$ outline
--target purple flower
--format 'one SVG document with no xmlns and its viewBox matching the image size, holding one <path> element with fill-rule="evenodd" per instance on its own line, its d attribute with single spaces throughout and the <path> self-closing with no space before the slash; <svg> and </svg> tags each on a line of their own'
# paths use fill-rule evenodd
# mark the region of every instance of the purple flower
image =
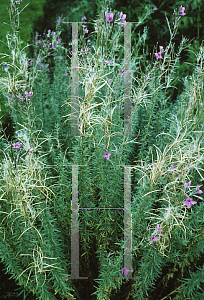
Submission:
<svg viewBox="0 0 204 300">
<path fill-rule="evenodd" d="M 191 185 L 191 181 L 187 182 L 189 183 L 184 183 L 184 190 Z"/>
<path fill-rule="evenodd" d="M 130 270 L 125 267 L 122 269 L 122 275 L 125 274 L 123 275 L 127 276 L 129 271 L 132 272 L 132 270 Z"/>
<path fill-rule="evenodd" d="M 60 19 L 58 19 L 57 21 L 58 25 L 60 23 Z"/>
<path fill-rule="evenodd" d="M 159 224 L 157 224 L 155 228 L 157 229 L 157 233 L 159 232 L 163 232 L 161 231 L 163 230 L 159 229 Z"/>
<path fill-rule="evenodd" d="M 85 29 L 85 33 L 88 33 L 88 31 L 89 30 Z"/>
<path fill-rule="evenodd" d="M 113 16 L 113 13 L 109 13 L 111 14 L 106 14 L 107 23 L 108 22 L 112 22 L 114 14 Z"/>
<path fill-rule="evenodd" d="M 108 157 L 112 154 L 111 153 L 105 152 L 104 153 L 103 157 L 105 157 L 108 161 L 110 157 Z"/>
<path fill-rule="evenodd" d="M 23 2 L 21 1 L 23 0 L 19 0 L 19 3 Z"/>
<path fill-rule="evenodd" d="M 121 110 L 125 109 L 121 106 L 120 109 Z"/>
<path fill-rule="evenodd" d="M 35 149 L 32 148 L 27 151 L 30 152 L 31 152 Z"/>
<path fill-rule="evenodd" d="M 162 59 L 161 52 L 157 53 L 155 53 L 157 59 Z"/>
<path fill-rule="evenodd" d="M 69 73 L 65 73 L 65 76 L 69 75 L 67 74 Z"/>
<path fill-rule="evenodd" d="M 151 243 L 153 244 L 156 240 L 160 240 L 156 237 L 154 235 L 151 239 Z"/>
<path fill-rule="evenodd" d="M 106 64 L 107 66 L 110 65 L 110 61 L 106 61 Z"/>
<path fill-rule="evenodd" d="M 181 202 L 186 205 L 187 205 L 187 206 L 189 209 L 192 205 L 197 203 L 197 202 L 192 200 L 192 198 L 188 197 L 185 201 Z"/>
<path fill-rule="evenodd" d="M 32 98 L 31 97 L 33 96 L 33 92 L 29 92 L 28 97 Z"/>
<path fill-rule="evenodd" d="M 159 229 L 159 224 L 156 225 L 157 233 L 159 236 L 163 236 L 163 234 L 159 234 L 159 232 L 163 232 L 161 231 L 163 230 Z"/>
<path fill-rule="evenodd" d="M 121 11 L 120 15 L 121 21 L 124 23 L 126 23 L 125 18 L 126 18 L 126 14 L 123 14 Z"/>
<path fill-rule="evenodd" d="M 21 147 L 22 143 L 16 142 L 18 143 L 14 143 L 13 147 L 16 149 L 19 149 Z"/>
<path fill-rule="evenodd" d="M 183 16 L 186 14 L 184 12 L 185 8 L 184 6 L 183 8 L 181 4 L 180 11 L 180 15 Z"/>
<path fill-rule="evenodd" d="M 198 195 L 199 194 L 203 193 L 203 191 L 201 190 L 197 190 Z"/>
<path fill-rule="evenodd" d="M 86 28 L 86 25 L 82 25 L 83 28 Z"/>
</svg>

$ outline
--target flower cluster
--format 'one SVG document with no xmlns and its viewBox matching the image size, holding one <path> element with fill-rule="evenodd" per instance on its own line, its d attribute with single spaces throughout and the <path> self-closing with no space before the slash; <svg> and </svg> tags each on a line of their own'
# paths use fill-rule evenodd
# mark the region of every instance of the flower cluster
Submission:
<svg viewBox="0 0 204 300">
<path fill-rule="evenodd" d="M 106 17 L 107 22 L 112 22 L 114 17 L 114 14 L 113 13 L 109 13 L 109 15 L 107 12 Z M 126 23 L 125 18 L 126 18 L 126 14 L 123 14 L 121 11 L 120 15 L 120 19 L 116 21 L 120 21 L 119 20 L 123 23 Z M 121 26 L 124 27 L 124 25 Z"/>
<path fill-rule="evenodd" d="M 181 202 L 184 204 L 189 208 L 194 204 L 198 203 L 197 202 L 192 200 L 192 198 L 188 197 L 185 201 Z M 189 183 L 184 183 L 184 190 L 185 192 L 186 188 L 190 187 L 191 183 L 191 181 L 187 182 Z M 198 194 L 204 193 L 202 192 L 204 191 L 200 190 L 200 186 L 198 185 L 196 187 L 197 191 L 197 195 Z M 198 197 L 199 199 L 203 199 L 202 197 Z M 184 196 L 186 196 L 186 194 L 184 191 Z"/>
<path fill-rule="evenodd" d="M 156 228 L 157 232 L 156 231 L 156 235 L 163 236 L 163 234 L 158 233 L 163 231 L 160 229 L 159 228 L 159 224 L 157 224 L 155 228 Z M 155 235 L 153 236 L 152 236 L 151 241 L 152 245 L 155 241 L 159 240 Z"/>
<path fill-rule="evenodd" d="M 13 144 L 14 149 L 20 149 L 22 145 L 23 144 L 18 142 Z M 31 152 L 35 149 L 31 148 L 27 151 L 30 152 Z"/>
<path fill-rule="evenodd" d="M 83 29 L 84 28 L 84 32 L 87 33 L 88 33 L 88 30 L 86 28 L 85 30 L 86 26 L 87 25 L 82 25 Z M 83 18 L 81 18 L 82 21 L 86 20 L 86 19 L 85 15 Z"/>
<path fill-rule="evenodd" d="M 157 59 L 162 59 L 162 58 L 161 54 L 163 50 L 163 46 L 159 46 L 160 50 L 160 52 L 156 53 L 155 54 Z"/>
</svg>

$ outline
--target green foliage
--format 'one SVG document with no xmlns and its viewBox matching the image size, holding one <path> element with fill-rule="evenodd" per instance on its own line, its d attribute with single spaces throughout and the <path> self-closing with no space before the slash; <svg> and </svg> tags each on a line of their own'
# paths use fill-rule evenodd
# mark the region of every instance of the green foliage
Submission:
<svg viewBox="0 0 204 300">
<path fill-rule="evenodd" d="M 71 73 L 69 53 L 63 43 L 55 43 L 56 51 L 35 47 L 33 58 L 28 58 L 18 35 L 10 35 L 10 55 L 7 59 L 12 68 L 3 72 L 0 82 L 2 94 L 15 124 L 15 134 L 11 144 L 5 133 L 1 135 L 0 194 L 1 205 L 0 256 L 12 278 L 27 292 L 32 292 L 38 300 L 57 299 L 118 299 L 124 284 L 122 275 L 124 242 L 124 227 L 123 212 L 112 208 L 124 208 L 125 178 L 124 166 L 131 165 L 132 172 L 132 267 L 134 279 L 126 289 L 125 295 L 134 299 L 160 299 L 170 297 L 181 299 L 202 295 L 203 273 L 202 263 L 203 249 L 203 199 L 197 195 L 195 189 L 203 180 L 203 75 L 203 45 L 194 43 L 197 59 L 193 62 L 193 72 L 183 78 L 178 78 L 182 50 L 193 48 L 183 36 L 176 48 L 174 42 L 181 19 L 177 10 L 171 20 L 166 18 L 169 39 L 162 52 L 162 60 L 156 60 L 153 54 L 158 52 L 158 47 L 150 57 L 146 45 L 148 34 L 147 26 L 136 36 L 132 58 L 132 133 L 138 136 L 115 135 L 124 132 L 123 116 L 120 109 L 123 104 L 122 76 L 123 50 L 121 42 L 124 37 L 121 27 L 109 24 L 104 16 L 107 6 L 106 2 L 98 1 L 97 6 L 98 17 L 92 22 L 95 32 L 90 38 L 89 51 L 85 50 L 84 34 L 82 30 L 78 48 L 84 50 L 79 59 L 79 132 L 84 136 L 71 136 Z M 72 207 L 73 177 L 73 165 L 78 165 L 78 206 L 96 209 L 79 211 L 80 276 L 89 276 L 89 281 L 64 280 L 71 272 L 71 238 L 73 211 Z M 152 15 L 152 4 L 145 9 L 138 10 L 139 23 L 136 28 L 144 24 L 144 20 Z M 52 78 L 47 70 L 48 60 L 52 56 L 55 63 Z M 189 208 L 182 203 L 186 195 L 198 203 Z M 183 89 L 174 100 L 174 92 L 179 81 L 183 83 Z M 61 25 L 56 24 L 56 36 L 51 38 L 53 43 L 60 38 Z M 29 101 L 24 95 L 29 87 L 33 94 Z M 85 0 L 75 12 L 77 17 L 86 4 Z M 21 149 L 13 148 L 16 141 L 22 143 Z M 192 180 L 191 186 L 184 190 L 184 184 Z M 157 234 L 156 224 L 161 229 L 162 235 Z M 110 154 L 109 160 L 104 157 L 105 151 Z M 106 65 L 106 61 L 111 61 L 111 65 Z M 156 235 L 158 240 L 151 242 Z M 118 17 L 121 11 L 115 11 Z M 27 67 L 31 59 L 33 64 Z M 23 103 L 19 97 L 25 98 Z"/>
</svg>

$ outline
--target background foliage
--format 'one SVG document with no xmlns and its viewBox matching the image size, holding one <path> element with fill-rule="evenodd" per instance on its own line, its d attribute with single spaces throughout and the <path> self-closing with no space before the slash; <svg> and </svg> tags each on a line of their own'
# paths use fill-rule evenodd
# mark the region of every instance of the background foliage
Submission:
<svg viewBox="0 0 204 300">
<path fill-rule="evenodd" d="M 204 26 L 204 22 L 201 17 L 204 11 L 204 6 L 201 1 L 161 1 L 155 1 L 153 4 L 158 8 L 154 14 L 150 15 L 144 25 L 140 26 L 140 36 L 148 27 L 148 32 L 144 46 L 140 48 L 138 55 L 141 63 L 136 70 L 137 74 L 140 74 L 140 69 L 145 73 L 147 65 L 153 60 L 153 51 L 157 52 L 155 46 L 162 45 L 165 47 L 169 41 L 169 30 L 166 22 L 165 13 L 171 24 L 173 10 L 181 5 L 187 7 L 186 11 L 187 17 L 183 19 L 179 27 L 179 32 L 175 38 L 175 49 L 178 49 L 181 39 L 181 35 L 185 36 L 190 40 L 196 38 L 188 48 L 192 51 L 182 51 L 179 63 L 175 69 L 178 79 L 175 83 L 176 88 L 169 91 L 169 95 L 168 111 L 178 111 L 178 103 L 179 96 L 185 88 L 184 83 L 179 79 L 187 75 L 192 75 L 194 69 L 192 66 L 196 61 L 195 52 L 196 54 L 202 41 Z M 78 1 L 74 2 L 64 1 L 35 1 L 33 0 L 21 15 L 20 22 L 20 37 L 24 42 L 24 46 L 34 42 L 35 31 L 41 34 L 49 29 L 54 30 L 54 26 L 59 15 L 66 18 L 70 21 L 81 21 L 81 17 L 85 15 L 88 21 L 95 17 L 99 12 L 99 4 L 95 1 Z M 49 118 L 51 108 L 56 118 L 59 118 L 62 114 L 54 101 L 52 102 L 52 109 L 49 105 L 50 100 L 49 96 L 49 92 L 44 90 L 45 85 L 49 86 L 54 81 L 54 69 L 61 68 L 66 64 L 62 62 L 57 62 L 56 58 L 49 57 L 48 61 L 50 64 L 50 78 L 47 73 L 42 76 L 36 84 L 35 88 L 40 94 L 44 93 L 47 98 L 44 107 L 44 120 L 47 120 L 46 133 L 48 134 L 53 130 L 60 143 L 65 142 L 65 139 L 61 135 L 67 131 L 62 131 L 60 136 L 58 136 L 58 130 L 54 125 L 52 118 Z M 164 266 L 162 270 L 162 280 L 160 276 L 155 283 L 156 288 L 151 294 L 149 299 L 159 299 L 171 291 L 172 284 L 176 289 L 175 279 L 182 276 L 182 269 L 175 269 L 174 261 L 175 257 L 171 257 L 172 262 Z M 150 127 L 155 128 L 154 135 L 150 137 L 146 131 L 146 142 L 142 137 L 140 141 L 143 147 L 136 145 L 128 158 L 131 163 L 135 155 L 138 159 L 146 157 L 150 145 L 155 144 L 155 137 L 161 129 L 162 119 L 158 126 L 158 121 L 161 107 L 157 103 L 152 113 L 155 119 L 151 121 Z M 143 13 L 146 5 L 153 3 L 148 1 L 118 1 L 112 2 L 112 8 L 127 14 L 126 21 L 136 21 Z M 79 294 L 90 294 L 94 291 L 93 286 L 93 279 L 98 277 L 99 272 L 96 260 L 90 256 L 86 257 L 89 266 L 93 266 L 92 270 L 84 268 L 79 271 L 84 276 L 91 276 L 92 282 L 90 285 L 84 282 L 76 283 Z M 4 128 L 9 125 L 10 140 L 17 128 L 13 121 L 9 111 L 4 104 L 3 97 L 1 97 L 1 111 Z M 134 126 L 135 132 L 142 128 L 146 129 L 147 116 L 144 109 L 140 107 L 134 120 Z M 71 34 L 71 27 L 62 25 L 62 38 L 65 48 L 70 48 Z M 55 99 L 65 98 L 71 91 L 64 91 L 62 82 L 60 91 L 57 91 L 59 84 L 50 88 L 50 95 L 54 95 Z M 130 281 L 123 285 L 119 295 L 115 291 L 111 294 L 112 299 L 123 299 L 132 285 Z M 56 188 L 55 191 L 60 196 L 56 205 L 63 207 L 64 195 L 71 192 L 63 188 Z M 60 160 L 56 145 L 46 161 L 55 164 Z M 4 4 L 10 5 L 10 2 L 2 0 L 1 19 L 9 23 L 7 11 Z M 8 291 L 2 283 L 2 299 L 12 297 L 12 292 Z M 93 236 L 90 245 L 90 253 L 96 252 L 96 237 Z M 1 39 L 5 41 L 5 36 L 8 30 L 7 27 L 2 26 Z M 132 37 L 132 44 L 139 41 L 139 35 L 133 32 Z M 56 216 L 60 221 L 61 210 L 55 208 Z M 81 176 L 81 192 L 85 191 L 83 176 Z M 31 46 L 30 52 L 27 47 L 27 55 L 33 56 L 34 50 Z M 1 53 L 9 53 L 1 43 Z M 64 173 L 64 180 L 69 182 L 69 174 Z M 189 268 L 192 272 L 196 272 L 193 262 Z M 44 147 L 45 152 L 49 150 L 52 143 L 49 141 L 50 144 Z M 59 225 L 66 233 L 66 224 L 59 224 Z M 202 262 L 202 257 L 197 259 L 196 264 L 200 265 Z M 169 127 L 169 123 L 165 120 L 164 129 Z M 88 25 L 89 32 L 93 31 L 93 26 Z M 59 172 L 63 172 L 63 165 L 61 169 L 56 171 L 55 176 Z M 92 199 L 95 199 L 97 193 L 95 190 Z M 160 91 L 159 99 L 163 97 L 162 91 Z M 157 145 L 161 144 L 161 140 L 157 140 Z M 23 0 L 23 5 L 30 3 Z M 67 155 L 67 161 L 72 157 Z M 32 299 L 31 293 L 27 298 Z M 2 279 L 6 275 L 2 272 Z M 121 46 L 124 42 L 121 38 Z M 67 146 L 70 141 L 66 140 Z M 160 260 L 159 256 L 154 259 Z M 65 147 L 61 146 L 64 152 Z M 84 215 L 83 220 L 87 221 Z M 190 245 L 188 251 L 191 251 Z M 161 272 L 157 269 L 155 272 Z M 66 67 L 70 67 L 68 63 Z M 155 90 L 155 86 L 151 88 Z M 69 213 L 65 211 L 65 215 Z"/>
</svg>

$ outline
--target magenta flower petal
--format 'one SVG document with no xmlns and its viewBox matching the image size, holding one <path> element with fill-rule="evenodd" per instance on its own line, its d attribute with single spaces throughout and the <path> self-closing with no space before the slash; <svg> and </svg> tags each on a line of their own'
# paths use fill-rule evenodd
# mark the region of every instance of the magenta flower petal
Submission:
<svg viewBox="0 0 204 300">
<path fill-rule="evenodd" d="M 157 53 L 155 53 L 157 59 L 162 59 L 161 52 Z"/>
<path fill-rule="evenodd" d="M 197 202 L 192 200 L 192 198 L 188 197 L 185 201 L 181 202 L 184 204 L 189 208 L 194 204 L 198 203 Z"/>
<path fill-rule="evenodd" d="M 112 22 L 114 14 L 113 16 L 113 13 L 109 13 L 111 14 L 106 14 L 107 23 L 108 22 Z"/>
<path fill-rule="evenodd" d="M 108 161 L 110 157 L 108 157 L 112 154 L 111 153 L 105 152 L 104 153 L 103 157 L 105 157 Z"/>
<path fill-rule="evenodd" d="M 22 143 L 16 142 L 18 143 L 14 143 L 13 147 L 16 149 L 19 149 L 21 147 Z"/>
<path fill-rule="evenodd" d="M 160 240 L 156 237 L 154 235 L 151 239 L 151 243 L 153 244 L 156 240 Z"/>
</svg>

